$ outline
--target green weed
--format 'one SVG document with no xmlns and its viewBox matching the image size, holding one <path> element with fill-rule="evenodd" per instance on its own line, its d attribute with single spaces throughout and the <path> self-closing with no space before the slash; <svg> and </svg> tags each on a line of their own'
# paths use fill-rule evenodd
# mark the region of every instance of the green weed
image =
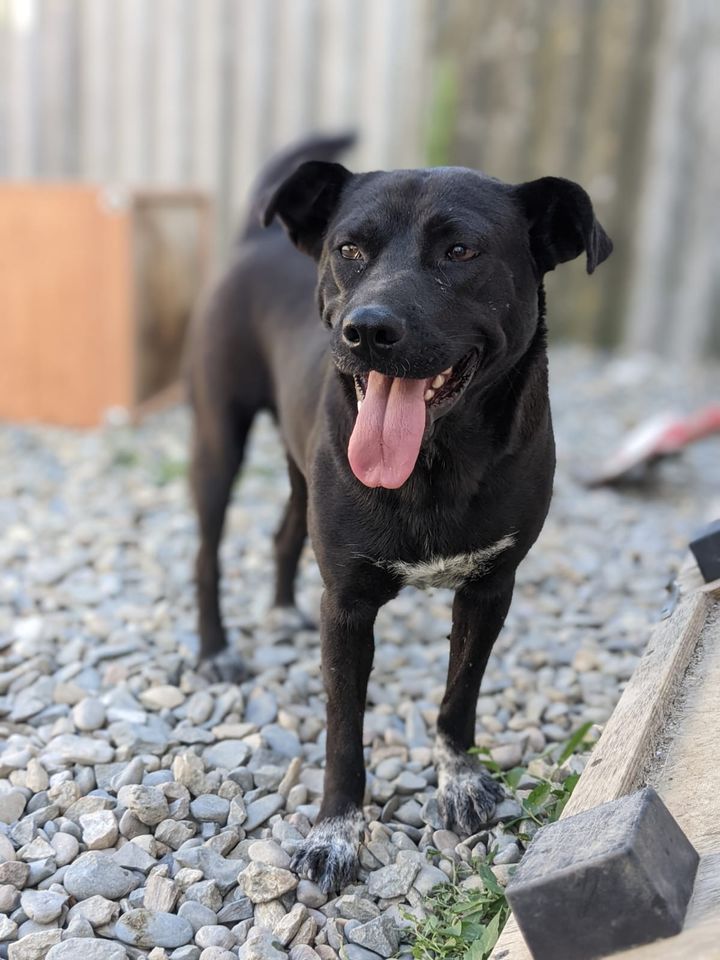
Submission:
<svg viewBox="0 0 720 960">
<path fill-rule="evenodd" d="M 464 867 L 462 876 L 457 872 L 452 881 L 434 888 L 424 902 L 426 916 L 420 919 L 411 914 L 405 915 L 411 925 L 405 936 L 412 946 L 412 957 L 416 960 L 487 960 L 501 932 L 509 913 L 505 892 L 492 870 L 492 856 L 482 861 L 476 860 Z M 532 776 L 537 782 L 528 793 L 518 791 L 519 785 L 528 775 L 528 769 L 520 766 L 504 772 L 491 758 L 489 752 L 481 748 L 473 751 L 482 755 L 483 764 L 517 801 L 523 811 L 521 817 L 503 824 L 506 833 L 514 833 L 520 843 L 527 844 L 532 838 L 525 825 L 529 821 L 538 827 L 558 819 L 571 796 L 579 777 L 579 773 L 562 770 L 563 766 L 573 754 L 587 748 L 586 740 L 591 724 L 587 722 L 579 728 L 560 750 L 546 751 L 542 758 L 554 757 L 547 776 Z M 469 889 L 460 885 L 463 879 L 474 875 L 480 877 L 482 884 Z"/>
</svg>

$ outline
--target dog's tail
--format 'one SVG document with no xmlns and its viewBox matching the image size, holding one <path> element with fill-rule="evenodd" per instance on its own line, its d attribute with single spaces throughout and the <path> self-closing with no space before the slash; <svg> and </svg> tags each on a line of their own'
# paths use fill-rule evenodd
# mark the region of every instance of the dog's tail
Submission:
<svg viewBox="0 0 720 960">
<path fill-rule="evenodd" d="M 353 131 L 331 136 L 315 135 L 288 147 L 274 155 L 260 172 L 251 189 L 248 208 L 245 218 L 237 237 L 238 242 L 249 239 L 261 233 L 264 229 L 261 224 L 262 215 L 276 188 L 304 162 L 310 160 L 331 161 L 354 144 L 357 136 Z"/>
</svg>

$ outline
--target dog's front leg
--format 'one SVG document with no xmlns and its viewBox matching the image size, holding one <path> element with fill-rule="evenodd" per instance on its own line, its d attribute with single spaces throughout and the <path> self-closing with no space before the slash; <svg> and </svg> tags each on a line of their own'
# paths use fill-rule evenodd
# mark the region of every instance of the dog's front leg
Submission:
<svg viewBox="0 0 720 960">
<path fill-rule="evenodd" d="M 378 607 L 355 599 L 341 598 L 326 591 L 322 601 L 322 652 L 323 674 L 327 697 L 327 742 L 323 800 L 316 824 L 293 859 L 293 868 L 313 880 L 327 893 L 341 888 L 354 879 L 358 863 L 357 856 L 362 824 L 362 806 L 365 784 L 365 773 L 362 737 L 367 685 L 374 654 L 373 627 Z"/>
<path fill-rule="evenodd" d="M 491 650 L 503 624 L 511 601 L 513 581 L 490 593 L 468 584 L 456 593 L 453 608 L 453 625 L 450 638 L 450 655 L 446 691 L 439 711 L 435 749 L 435 761 L 438 773 L 438 804 L 447 827 L 463 836 L 471 835 L 487 824 L 497 803 L 503 796 L 503 791 L 475 757 L 467 752 L 474 744 L 476 708 L 480 685 Z"/>
</svg>

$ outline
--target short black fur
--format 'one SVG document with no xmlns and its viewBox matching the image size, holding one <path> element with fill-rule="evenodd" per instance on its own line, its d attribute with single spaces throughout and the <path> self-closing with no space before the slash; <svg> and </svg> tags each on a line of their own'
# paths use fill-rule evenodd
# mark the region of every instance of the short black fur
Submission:
<svg viewBox="0 0 720 960">
<path fill-rule="evenodd" d="M 192 483 L 201 533 L 197 570 L 201 655 L 205 663 L 227 672 L 234 662 L 228 655 L 218 598 L 218 551 L 226 505 L 253 418 L 263 408 L 275 415 L 287 451 L 292 493 L 276 542 L 276 606 L 292 608 L 297 564 L 308 527 L 325 585 L 321 614 L 322 662 L 328 701 L 325 788 L 319 819 L 295 863 L 328 891 L 353 877 L 365 780 L 362 740 L 363 712 L 374 647 L 373 627 L 378 608 L 396 595 L 408 578 L 436 575 L 447 560 L 457 570 L 447 685 L 438 720 L 437 761 L 440 777 L 439 801 L 449 827 L 471 834 L 487 821 L 499 794 L 467 749 L 474 743 L 476 701 L 485 665 L 509 608 L 516 568 L 539 534 L 549 506 L 555 458 L 548 394 L 543 276 L 559 263 L 585 252 L 589 273 L 610 254 L 611 244 L 594 215 L 589 197 L 578 185 L 551 176 L 518 187 L 460 168 L 353 174 L 331 159 L 348 138 L 310 141 L 273 161 L 255 193 L 252 208 L 269 225 L 276 217 L 287 229 L 246 227 L 229 268 L 198 315 L 192 329 L 189 380 L 195 417 Z M 449 368 L 468 372 L 448 409 L 427 408 L 427 427 L 414 470 L 398 488 L 368 487 L 349 467 L 348 448 L 357 415 L 358 383 L 375 371 L 389 377 L 432 378 Z"/>
</svg>

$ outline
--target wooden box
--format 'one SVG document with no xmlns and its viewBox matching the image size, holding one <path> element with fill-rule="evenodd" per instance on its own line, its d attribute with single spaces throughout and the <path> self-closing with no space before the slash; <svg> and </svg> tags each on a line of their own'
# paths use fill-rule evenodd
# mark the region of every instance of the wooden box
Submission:
<svg viewBox="0 0 720 960">
<path fill-rule="evenodd" d="M 177 382 L 186 325 L 195 301 L 208 276 L 210 255 L 210 206 L 207 197 L 195 191 L 129 191 L 87 184 L 0 183 L 0 418 L 16 421 L 34 420 L 73 426 L 97 425 L 111 408 L 120 408 L 132 414 Z"/>
</svg>

